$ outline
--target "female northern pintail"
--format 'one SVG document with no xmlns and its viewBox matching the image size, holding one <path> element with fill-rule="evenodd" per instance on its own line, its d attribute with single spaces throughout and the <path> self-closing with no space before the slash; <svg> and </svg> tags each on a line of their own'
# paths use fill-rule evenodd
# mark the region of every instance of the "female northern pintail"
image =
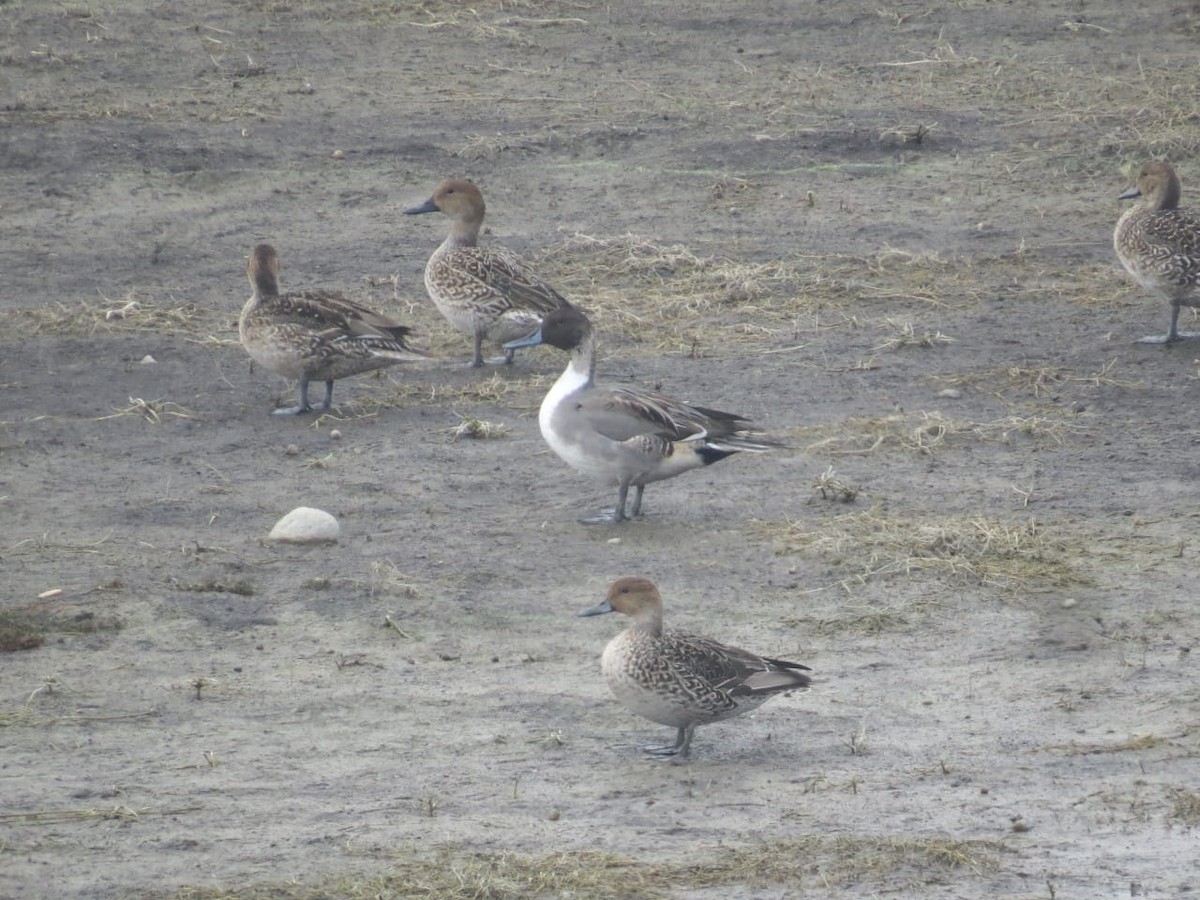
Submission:
<svg viewBox="0 0 1200 900">
<path fill-rule="evenodd" d="M 276 374 L 300 380 L 299 406 L 272 410 L 274 414 L 298 414 L 312 411 L 307 392 L 310 380 L 324 380 L 326 389 L 321 411 L 330 409 L 334 380 L 406 361 L 428 358 L 427 354 L 407 346 L 406 339 L 412 330 L 328 290 L 309 290 L 279 294 L 280 266 L 277 253 L 270 244 L 257 244 L 247 264 L 247 275 L 254 291 L 239 315 L 239 334 L 244 347 L 253 360 Z"/>
<path fill-rule="evenodd" d="M 640 515 L 644 486 L 718 461 L 740 451 L 763 452 L 778 444 L 750 438 L 747 420 L 739 415 L 682 403 L 652 392 L 620 387 L 602 387 L 595 385 L 595 340 L 591 324 L 579 308 L 567 304 L 547 314 L 539 330 L 527 338 L 505 344 L 510 350 L 545 343 L 570 352 L 570 361 L 541 404 L 538 425 L 545 440 L 558 456 L 582 473 L 617 484 L 620 489 L 615 510 L 581 520 L 587 524 L 617 522 Z M 628 518 L 625 509 L 630 486 L 637 488 Z"/>
<path fill-rule="evenodd" d="M 459 178 L 442 182 L 426 203 L 405 210 L 405 214 L 412 215 L 441 211 L 450 217 L 453 223 L 449 235 L 428 260 L 424 275 L 427 291 L 440 312 L 456 330 L 472 336 L 474 341 L 473 367 L 483 366 L 482 344 L 485 339 L 501 343 L 528 335 L 537 328 L 545 314 L 565 303 L 564 299 L 517 256 L 501 246 L 478 247 L 478 238 L 485 213 L 484 197 L 473 183 Z M 506 348 L 505 363 L 512 364 L 514 351 Z"/>
<path fill-rule="evenodd" d="M 646 748 L 646 752 L 661 756 L 687 757 L 696 726 L 721 721 L 755 709 L 775 695 L 808 687 L 812 680 L 801 672 L 811 669 L 798 663 L 764 657 L 686 632 L 664 631 L 661 596 L 653 583 L 642 577 L 624 577 L 613 583 L 604 601 L 579 613 L 582 617 L 617 612 L 632 616 L 634 624 L 609 642 L 602 656 L 602 672 L 613 695 L 631 711 L 649 720 L 678 729 L 674 745 Z"/>
<path fill-rule="evenodd" d="M 1140 285 L 1167 299 L 1171 305 L 1170 329 L 1166 335 L 1144 337 L 1139 343 L 1168 343 L 1187 338 L 1200 337 L 1200 333 L 1178 332 L 1177 325 L 1181 306 L 1200 307 L 1200 295 L 1196 292 L 1200 279 L 1200 214 L 1180 208 L 1181 184 L 1171 165 L 1164 161 L 1153 161 L 1141 167 L 1134 187 L 1121 194 L 1119 199 L 1145 198 L 1143 202 L 1126 211 L 1118 221 L 1114 234 L 1114 246 L 1121 263 Z"/>
</svg>

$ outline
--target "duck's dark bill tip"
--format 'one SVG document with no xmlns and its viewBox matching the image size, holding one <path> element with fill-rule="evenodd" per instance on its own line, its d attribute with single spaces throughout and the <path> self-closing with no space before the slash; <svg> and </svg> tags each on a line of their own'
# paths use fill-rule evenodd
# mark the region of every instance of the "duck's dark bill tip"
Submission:
<svg viewBox="0 0 1200 900">
<path fill-rule="evenodd" d="M 418 206 L 411 207 L 404 210 L 404 214 L 409 215 L 414 215 L 434 212 L 438 211 L 433 199 L 431 198 L 424 203 Z"/>
<path fill-rule="evenodd" d="M 504 349 L 509 350 L 515 350 L 540 345 L 543 341 L 541 328 L 536 331 L 527 337 L 508 342 L 503 345 Z"/>
</svg>

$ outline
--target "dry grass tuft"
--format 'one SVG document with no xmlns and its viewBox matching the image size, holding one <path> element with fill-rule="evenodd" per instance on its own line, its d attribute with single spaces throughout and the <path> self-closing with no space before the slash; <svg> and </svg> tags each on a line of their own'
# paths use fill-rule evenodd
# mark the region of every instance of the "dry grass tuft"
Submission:
<svg viewBox="0 0 1200 900">
<path fill-rule="evenodd" d="M 813 836 L 738 849 L 726 849 L 703 855 L 704 861 L 633 860 L 606 853 L 578 851 L 527 857 L 511 853 L 443 853 L 433 859 L 401 862 L 388 874 L 370 879 L 347 875 L 312 887 L 288 883 L 228 890 L 202 887 L 185 888 L 176 894 L 177 900 L 308 900 L 332 896 L 353 900 L 374 900 L 381 897 L 436 898 L 440 900 L 516 900 L 570 896 L 601 900 L 624 900 L 631 897 L 660 898 L 735 885 L 789 885 L 793 890 L 810 881 L 823 887 L 859 885 L 862 881 L 894 890 L 982 875 L 996 868 L 1001 845 L 982 841 L 958 841 L 949 839 L 865 838 Z"/>
<path fill-rule="evenodd" d="M 952 262 L 932 253 L 911 253 L 887 247 L 870 256 L 803 256 L 759 262 L 701 255 L 681 244 L 662 244 L 634 234 L 603 238 L 577 234 L 545 250 L 537 262 L 542 273 L 571 299 L 586 307 L 603 333 L 648 346 L 654 351 L 702 353 L 705 347 L 794 342 L 805 334 L 832 327 L 857 327 L 865 322 L 864 312 L 971 306 L 992 293 L 982 284 L 993 270 L 1012 267 L 1002 256 Z M 912 324 L 883 319 L 880 326 L 897 333 L 879 349 L 942 344 L 952 340 L 939 332 L 917 333 Z"/>
<path fill-rule="evenodd" d="M 515 376 L 507 372 L 495 371 L 490 378 L 455 383 L 417 384 L 396 380 L 382 379 L 377 383 L 369 383 L 373 391 L 361 395 L 354 401 L 342 405 L 346 418 L 357 418 L 376 414 L 379 410 L 417 403 L 442 408 L 449 406 L 478 404 L 500 406 L 516 411 L 538 409 L 546 391 L 547 378 L 539 374 Z"/>
<path fill-rule="evenodd" d="M 1013 523 L 977 516 L 950 516 L 936 520 L 891 519 L 874 510 L 833 517 L 815 524 L 804 522 L 758 522 L 757 530 L 779 543 L 778 554 L 801 553 L 819 557 L 848 574 L 838 582 L 845 588 L 877 579 L 921 574 L 984 585 L 1010 592 L 1052 588 L 1085 581 L 1075 562 L 1087 554 L 1083 546 L 1051 535 L 1044 525 L 1031 518 Z"/>
<path fill-rule="evenodd" d="M 953 339 L 939 332 L 925 332 L 918 335 L 915 330 L 913 323 L 909 322 L 898 323 L 888 318 L 884 323 L 884 327 L 894 332 L 892 336 L 876 347 L 872 348 L 872 352 L 899 349 L 907 347 L 919 347 L 923 348 L 952 343 Z"/>
<path fill-rule="evenodd" d="M 1183 788 L 1176 788 L 1171 790 L 1172 800 L 1172 807 L 1167 815 L 1168 819 L 1177 821 L 1185 827 L 1191 828 L 1200 823 L 1200 794 L 1194 790 Z"/>
<path fill-rule="evenodd" d="M 479 439 L 484 440 L 502 437 L 510 432 L 509 426 L 499 423 L 490 422 L 467 416 L 460 416 L 461 420 L 459 424 L 449 429 L 452 440 L 473 439 Z"/>
<path fill-rule="evenodd" d="M 194 304 L 167 305 L 139 299 L 132 292 L 119 300 L 104 298 L 98 303 L 83 301 L 75 305 L 57 304 L 50 306 L 0 312 L 0 327 L 8 334 L 71 336 L 87 336 L 106 333 L 148 332 L 200 336 L 221 343 L 229 342 L 211 335 L 231 329 L 234 324 L 228 313 L 199 307 Z"/>
<path fill-rule="evenodd" d="M 838 422 L 791 430 L 787 436 L 798 441 L 810 440 L 806 451 L 834 456 L 862 456 L 891 451 L 915 452 L 924 455 L 934 455 L 940 451 L 974 442 L 1009 443 L 1018 435 L 1040 443 L 1062 445 L 1069 436 L 1083 436 L 1088 429 L 1064 417 L 1045 416 L 1011 417 L 984 423 L 955 419 L 937 412 L 921 412 L 913 414 L 897 413 L 875 418 L 851 417 Z"/>
<path fill-rule="evenodd" d="M 1171 742 L 1174 738 L 1153 733 L 1134 734 L 1124 740 L 1104 743 L 1073 742 L 1064 744 L 1052 744 L 1039 747 L 1038 751 L 1060 751 L 1069 756 L 1105 754 L 1147 750 Z"/>
<path fill-rule="evenodd" d="M 198 418 L 196 414 L 182 406 L 173 402 L 160 399 L 148 401 L 141 398 L 129 397 L 129 406 L 117 409 L 110 415 L 98 417 L 92 421 L 100 421 L 134 415 L 140 415 L 144 420 L 153 424 L 160 424 L 166 419 L 174 418 L 183 419 L 193 419 Z"/>
<path fill-rule="evenodd" d="M 1027 393 L 1039 398 L 1072 385 L 1085 385 L 1135 389 L 1142 386 L 1140 382 L 1123 380 L 1113 377 L 1112 372 L 1117 364 L 1117 360 L 1110 360 L 1095 373 L 1079 374 L 1057 365 L 1025 366 L 1017 365 L 953 376 L 930 376 L 935 381 L 953 386 L 972 387 L 1000 397 L 1010 393 Z"/>
<path fill-rule="evenodd" d="M 813 479 L 813 486 L 823 499 L 827 499 L 845 503 L 853 502 L 857 498 L 859 487 L 850 484 L 839 478 L 831 464 L 824 472 Z"/>
<path fill-rule="evenodd" d="M 85 610 L 74 612 L 58 608 L 49 608 L 43 605 L 29 605 L 0 610 L 0 653 L 37 648 L 51 635 L 77 635 L 106 631 L 119 630 L 123 624 L 115 618 L 98 617 L 92 612 Z"/>
</svg>

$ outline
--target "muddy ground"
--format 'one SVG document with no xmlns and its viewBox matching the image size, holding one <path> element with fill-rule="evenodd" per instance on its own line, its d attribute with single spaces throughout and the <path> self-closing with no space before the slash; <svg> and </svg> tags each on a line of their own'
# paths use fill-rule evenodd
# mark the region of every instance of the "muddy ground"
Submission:
<svg viewBox="0 0 1200 900">
<path fill-rule="evenodd" d="M 1137 290 L 1115 263 L 1110 237 L 1132 169 L 1149 157 L 1170 156 L 1191 199 L 1200 191 L 1200 68 L 1195 4 L 1103 2 L 510 2 L 234 0 L 185 3 L 0 1 L 0 388 L 0 636 L 0 896 L 852 897 L 1065 898 L 1190 896 L 1199 892 L 1200 706 L 1196 675 L 1197 347 L 1133 344 L 1168 325 L 1166 304 Z M 448 223 L 400 215 L 451 173 L 476 179 L 489 201 L 488 237 L 527 255 L 603 329 L 601 374 L 749 415 L 793 449 L 730 461 L 647 490 L 645 519 L 618 527 L 577 524 L 613 496 L 549 455 L 536 430 L 536 406 L 566 360 L 551 348 L 523 352 L 511 370 L 463 371 L 468 348 L 425 299 L 420 272 Z M 627 573 L 658 581 L 671 623 L 813 666 L 816 687 L 698 733 L 690 765 L 661 764 L 637 748 L 670 735 L 617 706 L 598 677 L 598 654 L 620 622 L 574 617 Z M 296 387 L 250 365 L 235 337 L 246 253 L 262 239 L 279 248 L 286 287 L 332 287 L 411 323 L 443 361 L 339 382 L 333 417 L 272 418 Z M 336 546 L 300 550 L 263 541 L 276 518 L 302 503 L 334 512 L 344 531 Z M 487 438 L 455 438 L 474 419 L 494 427 Z"/>
</svg>

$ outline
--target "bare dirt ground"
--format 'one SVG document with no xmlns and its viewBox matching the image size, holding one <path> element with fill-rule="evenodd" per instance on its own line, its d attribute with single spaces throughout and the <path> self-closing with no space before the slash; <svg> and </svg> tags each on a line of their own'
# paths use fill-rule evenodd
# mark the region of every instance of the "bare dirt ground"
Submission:
<svg viewBox="0 0 1200 900">
<path fill-rule="evenodd" d="M 0 639 L 0 897 L 41 897 L 1180 897 L 1199 893 L 1200 705 L 1196 671 L 1197 347 L 1132 344 L 1167 327 L 1167 310 L 1119 271 L 1109 237 L 1134 166 L 1168 155 L 1200 203 L 1200 14 L 1194 4 L 1116 2 L 647 2 L 224 0 L 192 3 L 0 1 L 0 388 Z M 447 222 L 400 215 L 451 173 L 476 179 L 489 201 L 489 236 L 527 255 L 602 328 L 602 374 L 750 415 L 795 449 L 731 461 L 647 490 L 646 518 L 622 527 L 583 527 L 576 520 L 613 499 L 548 453 L 536 431 L 536 405 L 566 360 L 553 350 L 525 351 L 511 371 L 463 371 L 468 348 L 425 299 L 420 273 Z M 644 759 L 638 747 L 669 735 L 617 706 L 598 677 L 598 654 L 620 622 L 573 617 L 626 573 L 658 581 L 671 623 L 814 666 L 815 689 L 698 733 L 688 766 Z M 296 388 L 250 365 L 235 337 L 246 253 L 261 239 L 279 248 L 287 287 L 334 287 L 418 327 L 424 345 L 452 360 L 339 382 L 336 416 L 285 420 L 267 414 Z M 263 542 L 275 519 L 302 503 L 334 512 L 344 529 L 337 546 L 298 550 Z M 490 438 L 454 439 L 465 419 L 497 425 Z"/>
</svg>

